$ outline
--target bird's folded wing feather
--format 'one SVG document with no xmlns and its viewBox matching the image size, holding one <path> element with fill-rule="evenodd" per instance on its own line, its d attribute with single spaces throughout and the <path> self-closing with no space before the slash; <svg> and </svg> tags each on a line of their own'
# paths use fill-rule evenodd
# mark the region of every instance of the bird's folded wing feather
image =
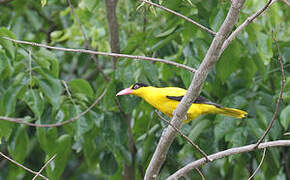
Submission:
<svg viewBox="0 0 290 180">
<path fill-rule="evenodd" d="M 218 104 L 212 102 L 205 98 L 201 96 L 200 96 L 192 103 L 200 104 L 204 104 L 213 105 L 219 108 L 223 107 L 222 106 Z M 183 97 L 184 96 L 166 96 L 167 98 L 173 100 L 177 101 L 181 101 Z"/>
</svg>

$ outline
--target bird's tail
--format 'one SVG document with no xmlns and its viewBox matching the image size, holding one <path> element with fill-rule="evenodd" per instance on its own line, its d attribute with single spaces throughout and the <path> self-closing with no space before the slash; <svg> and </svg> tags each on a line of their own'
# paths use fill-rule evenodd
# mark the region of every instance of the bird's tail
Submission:
<svg viewBox="0 0 290 180">
<path fill-rule="evenodd" d="M 233 117 L 238 118 L 242 118 L 246 117 L 248 113 L 244 111 L 238 109 L 223 107 L 219 108 L 220 110 L 219 114 L 223 114 L 224 115 Z"/>
</svg>

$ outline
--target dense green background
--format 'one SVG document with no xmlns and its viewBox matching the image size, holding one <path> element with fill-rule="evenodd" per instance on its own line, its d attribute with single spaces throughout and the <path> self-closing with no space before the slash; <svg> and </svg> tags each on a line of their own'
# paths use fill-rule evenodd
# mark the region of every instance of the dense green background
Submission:
<svg viewBox="0 0 290 180">
<path fill-rule="evenodd" d="M 0 116 L 25 117 L 30 122 L 45 124 L 60 122 L 70 119 L 83 111 L 108 87 L 108 92 L 99 104 L 86 115 L 75 122 L 58 128 L 40 128 L 0 121 L 0 151 L 37 172 L 52 155 L 57 154 L 56 158 L 42 173 L 52 179 L 121 179 L 124 167 L 133 164 L 134 179 L 141 179 L 155 149 L 162 131 L 166 124 L 158 119 L 149 105 L 142 100 L 131 96 L 115 97 L 116 92 L 136 82 L 143 82 L 156 86 L 175 86 L 187 88 L 191 82 L 192 74 L 183 69 L 164 64 L 130 59 L 118 59 L 115 70 L 110 57 L 98 56 L 98 64 L 110 79 L 108 83 L 97 69 L 90 55 L 86 54 L 49 50 L 31 46 L 16 44 L 0 38 Z M 286 85 L 277 119 L 266 140 L 289 139 L 284 133 L 289 132 L 290 114 L 290 41 L 289 8 L 281 2 L 277 2 L 261 16 L 242 31 L 226 50 L 208 77 L 203 87 L 202 95 L 220 104 L 245 110 L 249 113 L 249 117 L 241 120 L 227 117 L 210 115 L 201 117 L 191 123 L 184 125 L 181 130 L 198 144 L 208 155 L 229 148 L 254 143 L 263 133 L 272 117 L 280 88 L 281 76 L 276 47 L 272 39 L 272 31 L 278 42 L 283 60 L 286 79 Z M 213 38 L 210 34 L 176 16 L 145 5 L 137 9 L 141 2 L 130 0 L 120 0 L 117 7 L 121 53 L 163 58 L 196 68 L 201 62 Z M 0 4 L 0 36 L 4 36 L 62 47 L 73 48 L 84 48 L 84 37 L 65 0 L 49 0 L 42 8 L 41 1 L 29 0 L 11 0 Z M 105 2 L 97 0 L 72 0 L 73 5 L 92 47 L 99 51 L 110 52 L 109 33 L 107 22 Z M 164 0 L 162 5 L 179 12 L 216 31 L 222 23 L 230 6 L 230 1 L 204 0 L 180 0 Z M 207 179 L 245 179 L 254 171 L 261 159 L 262 151 L 257 151 L 228 157 L 203 166 L 201 170 Z M 285 180 L 290 178 L 290 159 L 289 148 L 272 148 L 267 150 L 265 161 L 255 179 L 277 179 Z M 202 157 L 199 153 L 181 137 L 177 137 L 173 143 L 159 179 L 163 179 L 189 162 Z M 33 175 L 1 158 L 0 163 L 0 179 L 31 179 Z M 266 4 L 265 0 L 247 0 L 241 14 L 237 25 L 241 24 L 244 20 Z M 199 175 L 194 171 L 187 176 L 191 179 L 200 179 Z M 133 143 L 136 147 L 136 152 L 128 145 Z"/>
</svg>

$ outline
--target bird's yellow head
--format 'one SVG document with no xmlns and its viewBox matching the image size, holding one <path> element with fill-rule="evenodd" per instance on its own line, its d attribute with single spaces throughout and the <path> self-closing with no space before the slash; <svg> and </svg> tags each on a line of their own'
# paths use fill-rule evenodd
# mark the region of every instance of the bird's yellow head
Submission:
<svg viewBox="0 0 290 180">
<path fill-rule="evenodd" d="M 118 96 L 131 94 L 137 96 L 143 96 L 141 95 L 145 92 L 144 91 L 148 85 L 143 83 L 134 83 L 136 84 L 132 85 L 128 88 L 122 90 L 115 95 Z"/>
</svg>

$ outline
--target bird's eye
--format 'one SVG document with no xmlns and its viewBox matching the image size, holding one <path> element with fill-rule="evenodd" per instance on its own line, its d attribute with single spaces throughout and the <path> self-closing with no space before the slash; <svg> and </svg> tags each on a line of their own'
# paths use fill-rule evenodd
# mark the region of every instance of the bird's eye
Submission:
<svg viewBox="0 0 290 180">
<path fill-rule="evenodd" d="M 141 87 L 137 84 L 135 84 L 133 88 L 133 89 L 137 89 Z"/>
</svg>

